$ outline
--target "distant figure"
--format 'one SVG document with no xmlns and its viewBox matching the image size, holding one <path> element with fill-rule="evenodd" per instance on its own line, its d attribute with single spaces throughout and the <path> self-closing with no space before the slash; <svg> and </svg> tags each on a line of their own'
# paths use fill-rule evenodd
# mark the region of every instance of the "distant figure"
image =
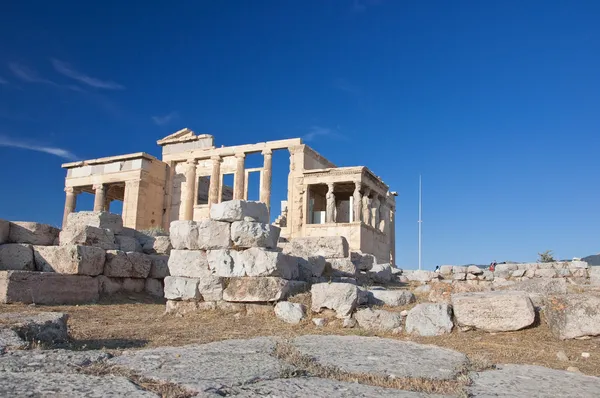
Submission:
<svg viewBox="0 0 600 398">
<path fill-rule="evenodd" d="M 439 272 L 440 267 L 438 266 L 440 265 L 436 266 L 435 270 L 433 271 L 437 273 L 438 272 Z"/>
<path fill-rule="evenodd" d="M 489 270 L 492 272 L 496 271 L 495 270 L 495 268 L 497 264 L 495 260 L 490 264 Z"/>
</svg>

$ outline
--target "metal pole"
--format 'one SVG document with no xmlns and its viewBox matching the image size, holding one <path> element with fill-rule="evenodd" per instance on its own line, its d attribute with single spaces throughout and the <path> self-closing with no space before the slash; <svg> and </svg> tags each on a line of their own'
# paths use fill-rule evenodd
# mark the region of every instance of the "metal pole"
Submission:
<svg viewBox="0 0 600 398">
<path fill-rule="evenodd" d="M 419 209 L 418 232 L 418 269 L 421 270 L 422 268 L 422 193 L 421 174 L 419 177 Z"/>
</svg>

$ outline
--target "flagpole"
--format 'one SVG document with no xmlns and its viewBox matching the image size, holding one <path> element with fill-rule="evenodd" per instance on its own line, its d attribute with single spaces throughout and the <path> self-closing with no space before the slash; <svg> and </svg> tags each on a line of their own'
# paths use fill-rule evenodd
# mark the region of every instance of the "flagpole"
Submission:
<svg viewBox="0 0 600 398">
<path fill-rule="evenodd" d="M 422 268 L 422 191 L 421 174 L 419 177 L 419 209 L 418 232 L 418 269 L 421 270 Z"/>
</svg>

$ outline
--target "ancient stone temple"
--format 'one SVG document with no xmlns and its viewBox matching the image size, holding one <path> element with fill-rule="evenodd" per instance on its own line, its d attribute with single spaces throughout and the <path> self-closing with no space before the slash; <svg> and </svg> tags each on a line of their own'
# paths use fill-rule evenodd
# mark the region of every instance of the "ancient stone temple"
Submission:
<svg viewBox="0 0 600 398">
<path fill-rule="evenodd" d="M 65 183 L 66 200 L 63 220 L 76 208 L 77 195 L 82 192 L 94 193 L 94 211 L 109 211 L 112 200 L 123 201 L 123 226 L 140 230 L 159 226 L 168 230 L 170 222 L 176 220 L 200 220 L 208 218 L 211 205 L 233 199 L 248 199 L 248 175 L 252 172 L 260 172 L 260 199 L 271 210 L 272 153 L 278 150 L 288 150 L 290 155 L 287 200 L 282 203 L 281 212 L 274 223 L 282 228 L 281 237 L 287 239 L 303 237 L 346 236 L 350 250 L 373 254 L 380 263 L 395 263 L 395 193 L 378 177 L 366 167 L 337 167 L 297 138 L 228 147 L 215 147 L 213 135 L 197 135 L 186 127 L 156 142 L 162 147 L 162 161 L 144 152 L 62 164 L 67 171 Z M 249 169 L 245 167 L 245 156 L 260 152 L 264 158 L 263 167 Z M 233 187 L 223 184 L 226 174 L 234 174 Z"/>
</svg>

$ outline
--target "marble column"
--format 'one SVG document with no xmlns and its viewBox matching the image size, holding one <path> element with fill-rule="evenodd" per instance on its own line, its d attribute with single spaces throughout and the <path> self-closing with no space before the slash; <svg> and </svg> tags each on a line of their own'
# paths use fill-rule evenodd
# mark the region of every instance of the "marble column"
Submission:
<svg viewBox="0 0 600 398">
<path fill-rule="evenodd" d="M 362 217 L 362 196 L 360 192 L 361 185 L 360 181 L 354 181 L 355 187 L 353 195 L 353 222 L 360 222 Z"/>
<path fill-rule="evenodd" d="M 96 212 L 100 212 L 104 211 L 105 201 L 105 188 L 103 184 L 97 184 L 92 186 L 95 192 L 94 204 L 93 211 Z"/>
<path fill-rule="evenodd" d="M 390 208 L 389 229 L 389 233 L 391 250 L 391 259 L 390 264 L 391 262 L 392 267 L 395 267 L 395 259 L 396 261 L 395 251 L 395 206 L 392 205 Z"/>
<path fill-rule="evenodd" d="M 209 206 L 215 204 L 219 202 L 219 187 L 221 180 L 220 170 L 221 164 L 221 158 L 222 157 L 218 156 L 211 157 L 212 163 L 212 169 L 209 190 Z"/>
<path fill-rule="evenodd" d="M 371 191 L 370 188 L 365 188 L 364 191 L 362 199 L 362 220 L 365 224 L 370 225 L 371 225 L 371 221 L 372 215 L 370 206 L 371 202 L 370 198 L 369 197 Z"/>
<path fill-rule="evenodd" d="M 68 215 L 75 211 L 77 198 L 78 190 L 72 187 L 65 187 L 66 196 L 62 227 L 65 228 L 67 224 Z"/>
<path fill-rule="evenodd" d="M 377 229 L 379 228 L 380 214 L 380 198 L 379 196 L 376 192 L 373 196 L 373 199 L 371 203 L 372 219 L 372 224 L 373 228 Z"/>
<path fill-rule="evenodd" d="M 262 153 L 264 157 L 264 162 L 261 179 L 260 197 L 260 201 L 266 204 L 268 210 L 270 211 L 271 185 L 272 183 L 272 150 L 266 148 Z"/>
<path fill-rule="evenodd" d="M 335 205 L 334 183 L 328 183 L 328 190 L 326 196 L 326 223 L 336 223 L 335 211 L 336 203 Z"/>
<path fill-rule="evenodd" d="M 195 159 L 191 159 L 186 162 L 187 167 L 185 173 L 185 177 L 186 183 L 183 198 L 183 202 L 184 210 L 182 220 L 193 220 L 194 202 L 196 195 L 196 163 L 197 163 Z"/>
<path fill-rule="evenodd" d="M 245 153 L 235 154 L 236 162 L 236 168 L 234 176 L 234 187 L 233 200 L 244 200 L 245 175 Z"/>
</svg>

